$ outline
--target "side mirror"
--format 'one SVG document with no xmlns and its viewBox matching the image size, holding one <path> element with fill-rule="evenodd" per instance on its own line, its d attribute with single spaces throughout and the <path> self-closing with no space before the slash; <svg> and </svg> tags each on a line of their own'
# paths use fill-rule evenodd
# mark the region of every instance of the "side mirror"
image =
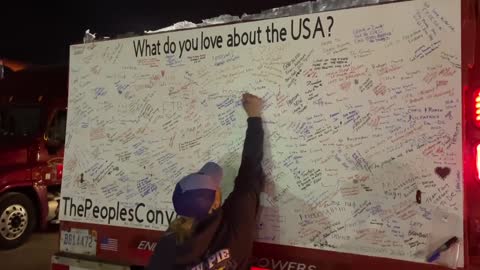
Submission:
<svg viewBox="0 0 480 270">
<path fill-rule="evenodd" d="M 54 155 L 57 153 L 61 146 L 61 142 L 59 140 L 51 139 L 53 138 L 48 138 L 45 143 L 45 145 L 49 155 Z"/>
<path fill-rule="evenodd" d="M 65 138 L 66 120 L 66 111 L 58 111 L 48 124 L 47 130 L 44 134 L 45 147 L 47 148 L 49 155 L 55 155 L 63 147 Z"/>
<path fill-rule="evenodd" d="M 49 155 L 55 155 L 58 151 L 60 148 L 60 142 L 58 141 L 52 140 L 48 140 L 45 144 L 45 146 L 47 149 Z"/>
</svg>

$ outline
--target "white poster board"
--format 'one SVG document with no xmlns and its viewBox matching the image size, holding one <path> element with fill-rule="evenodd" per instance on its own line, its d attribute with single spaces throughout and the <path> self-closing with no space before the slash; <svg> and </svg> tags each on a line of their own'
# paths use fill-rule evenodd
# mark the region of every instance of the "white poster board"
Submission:
<svg viewBox="0 0 480 270">
<path fill-rule="evenodd" d="M 460 30 L 460 2 L 451 0 L 415 1 L 159 34 L 118 40 L 71 46 L 69 97 L 65 165 L 62 189 L 62 220 L 161 230 L 174 218 L 171 196 L 174 185 L 182 176 L 198 170 L 206 161 L 214 160 L 225 168 L 224 193 L 230 192 L 237 171 L 246 127 L 246 116 L 240 104 L 241 94 L 247 91 L 262 97 L 265 101 L 264 120 L 266 143 L 264 166 L 268 179 L 262 199 L 262 209 L 258 224 L 258 241 L 424 262 L 429 243 L 453 236 L 462 236 L 462 184 Z M 437 223 L 438 210 L 455 217 L 445 231 L 437 232 L 436 239 L 429 239 Z"/>
</svg>

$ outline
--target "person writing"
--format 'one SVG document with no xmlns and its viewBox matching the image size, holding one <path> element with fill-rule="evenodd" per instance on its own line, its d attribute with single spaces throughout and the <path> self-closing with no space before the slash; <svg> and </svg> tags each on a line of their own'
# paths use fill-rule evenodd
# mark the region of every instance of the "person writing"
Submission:
<svg viewBox="0 0 480 270">
<path fill-rule="evenodd" d="M 247 93 L 242 96 L 243 106 L 248 116 L 248 123 L 240 168 L 234 184 L 234 189 L 222 206 L 220 185 L 223 175 L 223 169 L 217 164 L 209 161 L 197 172 L 186 176 L 177 183 L 172 198 L 173 204 L 178 218 L 172 222 L 166 233 L 157 244 L 147 269 L 166 270 L 241 270 L 248 269 L 248 266 L 256 231 L 256 218 L 259 205 L 259 198 L 264 182 L 265 177 L 262 166 L 264 134 L 261 117 L 262 101 L 259 97 Z"/>
</svg>

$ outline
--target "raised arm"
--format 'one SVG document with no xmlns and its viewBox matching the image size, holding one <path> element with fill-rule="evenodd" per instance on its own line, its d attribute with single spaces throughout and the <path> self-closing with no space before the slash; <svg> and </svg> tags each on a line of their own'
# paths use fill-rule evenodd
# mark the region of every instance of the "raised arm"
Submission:
<svg viewBox="0 0 480 270">
<path fill-rule="evenodd" d="M 252 226 L 254 225 L 259 203 L 259 196 L 263 186 L 265 178 L 262 165 L 264 137 L 264 133 L 262 125 L 261 112 L 263 104 L 261 99 L 251 94 L 243 94 L 243 105 L 248 117 L 247 121 L 248 125 L 242 155 L 242 159 L 238 174 L 235 180 L 234 188 L 232 192 L 225 202 L 223 206 L 226 218 L 230 220 L 238 228 L 243 227 L 249 230 L 253 230 Z"/>
<path fill-rule="evenodd" d="M 261 99 L 251 94 L 243 94 L 243 105 L 248 116 L 247 123 L 248 123 L 242 156 L 241 167 L 240 165 L 238 176 L 235 181 L 235 185 L 234 189 L 240 191 L 240 192 L 251 191 L 259 194 L 262 188 L 264 179 L 262 164 L 264 140 L 264 133 L 262 125 L 261 110 L 263 105 Z"/>
</svg>

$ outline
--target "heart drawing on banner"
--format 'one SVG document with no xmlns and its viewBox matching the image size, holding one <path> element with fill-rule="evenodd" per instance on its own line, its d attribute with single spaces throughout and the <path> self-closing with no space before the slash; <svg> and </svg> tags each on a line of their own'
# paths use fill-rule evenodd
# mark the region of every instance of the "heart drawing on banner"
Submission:
<svg viewBox="0 0 480 270">
<path fill-rule="evenodd" d="M 443 179 L 444 179 L 449 175 L 451 170 L 449 169 L 451 168 L 445 167 L 436 167 L 435 169 L 435 173 Z"/>
</svg>

